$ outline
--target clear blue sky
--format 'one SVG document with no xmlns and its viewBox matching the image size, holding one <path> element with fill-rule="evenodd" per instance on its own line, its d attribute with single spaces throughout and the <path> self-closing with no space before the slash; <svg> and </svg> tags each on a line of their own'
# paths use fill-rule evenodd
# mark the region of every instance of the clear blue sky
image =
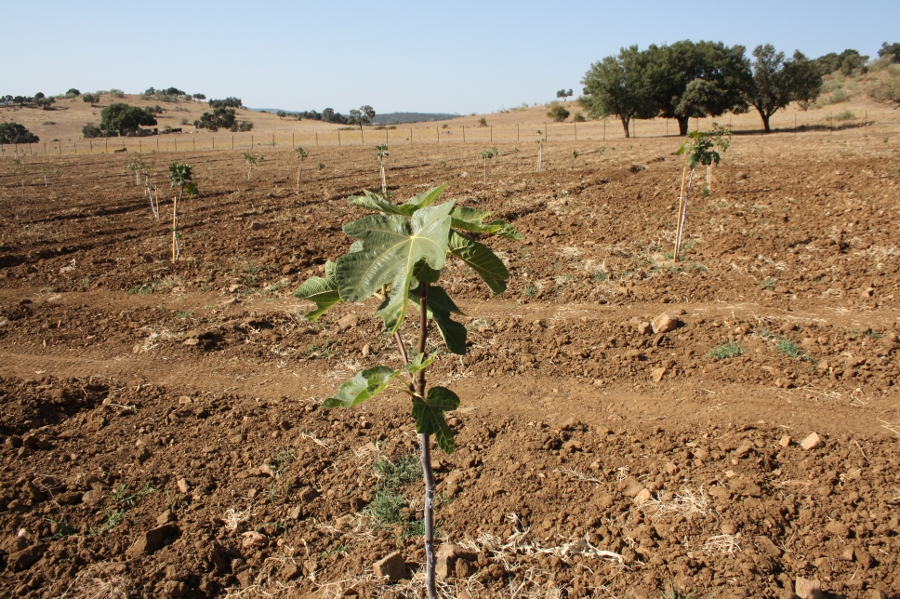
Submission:
<svg viewBox="0 0 900 599">
<path fill-rule="evenodd" d="M 403 111 L 474 113 L 554 99 L 558 88 L 581 90 L 580 80 L 591 64 L 625 46 L 671 43 L 682 39 L 719 41 L 747 46 L 748 53 L 759 43 L 771 43 L 788 54 L 797 48 L 810 57 L 851 48 L 874 57 L 883 42 L 900 42 L 900 1 L 763 1 L 735 3 L 607 2 L 577 0 L 539 3 L 460 0 L 442 3 L 387 0 L 383 2 L 231 1 L 210 2 L 159 0 L 149 2 L 78 0 L 29 2 L 1 0 L 0 17 L 4 25 L 0 43 L 0 94 L 62 93 L 73 86 L 83 91 L 116 88 L 135 94 L 149 87 L 173 87 L 211 97 L 238 96 L 247 106 L 284 108 L 290 110 L 333 108 L 342 113 L 368 103 L 379 113 Z"/>
</svg>

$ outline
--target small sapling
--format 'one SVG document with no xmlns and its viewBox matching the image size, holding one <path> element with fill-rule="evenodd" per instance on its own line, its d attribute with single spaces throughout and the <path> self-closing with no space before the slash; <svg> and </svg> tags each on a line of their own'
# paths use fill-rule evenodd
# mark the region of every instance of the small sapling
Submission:
<svg viewBox="0 0 900 599">
<path fill-rule="evenodd" d="M 688 155 L 688 164 L 683 170 L 674 255 L 673 259 L 676 263 L 679 259 L 689 197 L 696 168 L 701 165 L 706 165 L 707 185 L 704 195 L 708 195 L 710 190 L 711 166 L 720 164 L 721 156 L 729 147 L 731 139 L 731 131 L 713 122 L 713 130 L 705 132 L 695 131 L 691 132 L 676 151 L 676 155 Z"/>
<path fill-rule="evenodd" d="M 41 168 L 42 175 L 43 175 L 45 189 L 48 185 L 47 171 L 46 167 L 42 165 Z"/>
<path fill-rule="evenodd" d="M 16 158 L 13 161 L 14 165 L 13 172 L 19 173 L 21 182 L 22 197 L 24 200 L 25 194 L 25 177 L 28 173 L 27 167 L 24 162 L 24 156 L 22 159 Z"/>
<path fill-rule="evenodd" d="M 490 213 L 448 202 L 434 205 L 445 189 L 445 184 L 419 194 L 398 207 L 372 191 L 349 199 L 351 204 L 377 213 L 346 224 L 342 230 L 354 240 L 348 253 L 325 265 L 324 277 L 311 277 L 296 291 L 295 296 L 315 302 L 316 309 L 306 314 L 307 320 L 314 321 L 336 304 L 361 302 L 375 295 L 382 301 L 375 315 L 383 318 L 388 334 L 396 344 L 401 364 L 400 368 L 381 365 L 368 368 L 341 385 L 337 393 L 322 402 L 322 408 L 353 407 L 388 389 L 406 393 L 411 398 L 411 412 L 419 436 L 425 491 L 424 516 L 424 539 L 426 554 L 425 586 L 429 598 L 435 598 L 434 504 L 435 482 L 431 459 L 431 435 L 444 452 L 451 453 L 455 446 L 455 436 L 443 413 L 459 407 L 459 397 L 449 389 L 437 386 L 426 387 L 426 371 L 441 351 L 427 352 L 429 321 L 433 322 L 449 352 L 461 355 L 466 353 L 466 327 L 452 319 L 452 314 L 462 314 L 445 289 L 437 284 L 449 256 L 458 258 L 482 278 L 494 294 L 504 292 L 509 273 L 503 263 L 487 246 L 475 241 L 474 235 L 497 235 L 512 239 L 524 238 L 509 223 L 499 220 L 484 222 Z M 407 311 L 410 305 L 418 309 L 416 347 L 407 349 L 400 333 L 407 321 Z"/>
<path fill-rule="evenodd" d="M 253 167 L 257 165 L 257 163 L 264 160 L 264 156 L 260 155 L 256 155 L 251 153 L 243 153 L 242 157 L 246 163 L 249 167 L 247 180 L 250 181 L 252 171 Z"/>
<path fill-rule="evenodd" d="M 382 186 L 382 195 L 387 193 L 385 170 L 384 162 L 386 157 L 389 156 L 388 148 L 388 144 L 382 144 L 375 147 L 375 156 L 379 163 Z"/>
<path fill-rule="evenodd" d="M 499 153 L 496 147 L 491 148 L 481 152 L 481 156 L 483 160 L 483 183 L 487 184 L 488 179 L 487 174 L 487 162 Z"/>
<path fill-rule="evenodd" d="M 179 195 L 173 199 L 173 228 L 172 261 L 175 262 L 180 255 L 180 246 L 178 240 L 178 205 L 186 191 L 191 198 L 198 194 L 198 189 L 192 178 L 193 165 L 173 163 L 169 168 L 169 177 L 172 188 L 179 187 Z"/>
<path fill-rule="evenodd" d="M 308 153 L 301 147 L 295 148 L 295 153 L 298 160 L 297 183 L 297 194 L 301 194 L 301 176 L 302 164 L 304 160 L 308 157 Z"/>
</svg>

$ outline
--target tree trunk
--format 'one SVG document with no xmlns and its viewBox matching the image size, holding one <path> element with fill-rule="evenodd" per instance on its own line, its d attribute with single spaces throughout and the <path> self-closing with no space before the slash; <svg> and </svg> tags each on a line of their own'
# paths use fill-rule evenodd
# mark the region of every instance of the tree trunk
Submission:
<svg viewBox="0 0 900 599">
<path fill-rule="evenodd" d="M 437 599 L 435 572 L 436 563 L 434 541 L 434 504 L 435 482 L 431 458 L 430 435 L 420 433 L 421 457 L 425 487 L 425 501 L 423 514 L 424 524 L 424 537 L 426 557 L 426 567 L 425 584 L 428 599 Z M 424 354 L 426 346 L 428 321 L 427 316 L 427 309 L 428 283 L 422 282 L 419 300 L 420 304 L 420 331 L 418 349 L 419 354 Z M 426 395 L 425 369 L 421 369 L 417 374 L 415 382 L 415 393 L 424 399 Z"/>
<path fill-rule="evenodd" d="M 620 115 L 620 119 L 622 123 L 624 130 L 626 139 L 631 137 L 630 132 L 629 125 L 630 127 L 630 118 L 625 117 Z"/>
<path fill-rule="evenodd" d="M 679 126 L 679 133 L 681 136 L 685 136 L 688 134 L 689 124 L 689 117 L 675 116 Z"/>
<path fill-rule="evenodd" d="M 765 133 L 769 133 L 771 132 L 770 123 L 770 115 L 763 113 L 761 113 L 762 118 L 764 127 L 764 131 Z"/>
</svg>

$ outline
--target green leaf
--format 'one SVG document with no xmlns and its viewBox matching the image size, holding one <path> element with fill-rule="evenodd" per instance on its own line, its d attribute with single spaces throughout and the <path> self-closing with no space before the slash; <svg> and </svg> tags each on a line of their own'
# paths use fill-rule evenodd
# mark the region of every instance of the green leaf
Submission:
<svg viewBox="0 0 900 599">
<path fill-rule="evenodd" d="M 466 355 L 467 330 L 464 325 L 451 319 L 451 314 L 463 314 L 442 287 L 436 286 L 430 286 L 428 291 L 427 304 L 427 316 L 433 320 L 437 326 L 441 336 L 449 350 L 458 355 Z"/>
<path fill-rule="evenodd" d="M 416 429 L 419 434 L 434 435 L 440 448 L 447 454 L 451 454 L 455 447 L 455 434 L 445 420 L 444 412 L 457 409 L 460 403 L 458 396 L 450 390 L 442 387 L 431 387 L 428 391 L 426 398 L 414 397 L 412 414 L 416 422 Z"/>
<path fill-rule="evenodd" d="M 449 202 L 438 206 L 423 208 L 415 213 L 409 223 L 405 217 L 394 215 L 372 215 L 345 225 L 344 230 L 348 235 L 361 241 L 364 249 L 339 257 L 336 266 L 336 278 L 342 302 L 354 302 L 364 300 L 386 284 L 391 283 L 390 301 L 376 313 L 383 317 L 389 333 L 396 332 L 405 316 L 410 287 L 413 283 L 413 271 L 418 261 L 423 261 L 433 270 L 441 270 L 445 263 L 453 202 Z"/>
<path fill-rule="evenodd" d="M 401 213 L 410 216 L 420 209 L 429 206 L 441 196 L 446 187 L 446 183 L 417 195 L 404 204 L 398 207 Z"/>
<path fill-rule="evenodd" d="M 494 294 L 502 293 L 506 288 L 506 281 L 509 277 L 509 273 L 502 261 L 488 248 L 484 245 L 462 236 L 455 231 L 451 231 L 449 242 L 449 251 L 462 260 L 482 278 Z"/>
<path fill-rule="evenodd" d="M 356 206 L 377 211 L 385 215 L 392 215 L 405 216 L 405 213 L 399 207 L 392 204 L 379 195 L 364 189 L 364 196 L 353 196 L 348 199 L 350 204 Z"/>
<path fill-rule="evenodd" d="M 408 364 L 404 367 L 407 372 L 414 374 L 430 366 L 435 360 L 437 356 L 433 353 L 429 358 L 425 353 L 420 353 Z"/>
<path fill-rule="evenodd" d="M 508 238 L 518 240 L 524 239 L 524 236 L 506 221 L 498 219 L 486 223 L 482 222 L 493 213 L 464 206 L 457 206 L 451 214 L 453 228 L 477 233 L 497 235 Z"/>
<path fill-rule="evenodd" d="M 435 283 L 439 280 L 441 273 L 439 270 L 435 270 L 431 268 L 423 261 L 419 261 L 414 268 L 413 275 L 416 280 L 420 282 Z"/>
<path fill-rule="evenodd" d="M 349 408 L 365 401 L 384 391 L 388 386 L 391 380 L 397 376 L 400 372 L 384 366 L 379 366 L 359 372 L 353 379 L 342 384 L 337 394 L 328 398 L 323 402 L 322 407 L 327 408 L 340 407 Z"/>
<path fill-rule="evenodd" d="M 329 309 L 341 301 L 338 290 L 337 283 L 334 276 L 335 264 L 329 261 L 325 266 L 325 278 L 313 276 L 302 284 L 300 288 L 294 293 L 295 297 L 316 303 L 317 309 L 309 312 L 304 316 L 308 321 L 314 322 Z"/>
</svg>

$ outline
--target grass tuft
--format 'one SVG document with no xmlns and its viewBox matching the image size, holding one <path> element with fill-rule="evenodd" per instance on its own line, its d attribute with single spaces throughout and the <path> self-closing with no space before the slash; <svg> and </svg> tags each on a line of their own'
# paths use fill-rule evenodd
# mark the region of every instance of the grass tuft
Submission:
<svg viewBox="0 0 900 599">
<path fill-rule="evenodd" d="M 707 353 L 708 356 L 718 360 L 728 359 L 742 355 L 744 352 L 743 348 L 738 344 L 733 341 L 729 341 L 729 342 L 711 349 Z"/>
</svg>

